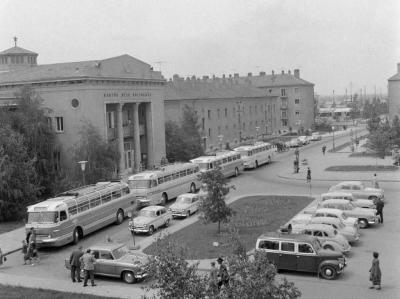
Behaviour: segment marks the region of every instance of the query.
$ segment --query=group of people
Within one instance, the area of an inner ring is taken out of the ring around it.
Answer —
[[[226,266],[223,262],[223,259],[220,257],[217,259],[218,267],[217,269],[216,264],[214,261],[211,264],[209,287],[213,293],[217,293],[222,289],[220,288],[225,287],[229,285],[229,274]]]
[[[22,251],[23,255],[24,265],[29,265],[33,266],[40,261],[36,244],[36,233],[33,227],[29,229],[29,231],[24,240],[22,240]]]
[[[73,283],[78,282],[83,282],[80,274],[82,269],[84,270],[83,286],[86,287],[90,276],[91,285],[96,286],[94,279],[94,264],[96,260],[92,253],[90,249],[87,249],[85,253],[84,253],[82,245],[77,248],[79,249],[74,250],[71,254],[69,259],[71,275],[71,279]]]

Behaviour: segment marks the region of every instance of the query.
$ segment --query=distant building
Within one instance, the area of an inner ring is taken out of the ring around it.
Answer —
[[[398,63],[397,66],[397,73],[393,76],[388,79],[388,101],[389,113],[389,117],[392,121],[396,115],[400,117],[400,63]]]
[[[318,117],[322,118],[324,117],[334,119],[340,121],[344,121],[349,119],[352,108],[346,107],[337,107],[333,108],[319,108],[318,111]]]
[[[248,84],[257,87],[266,91],[266,94],[279,94],[279,100],[278,117],[283,128],[287,129],[291,129],[295,131],[302,127],[305,129],[310,129],[314,123],[315,115],[314,84],[300,78],[300,69],[295,69],[292,75],[290,69],[286,74],[283,70],[280,74],[275,74],[274,70],[269,76],[265,72],[261,72],[256,76],[251,73],[244,77],[240,77],[239,74],[234,74],[234,80],[242,84]]]
[[[164,91],[165,81],[160,72],[153,71],[150,65],[128,55],[123,55],[107,59],[99,60],[38,65],[36,59],[39,54],[17,47],[16,43],[13,48],[0,52],[0,107],[14,107],[19,104],[15,94],[22,86],[31,86],[43,100],[43,105],[48,113],[49,124],[53,127],[57,135],[59,147],[55,149],[54,156],[61,165],[77,165],[75,161],[71,161],[70,149],[80,140],[79,132],[86,123],[91,123],[106,141],[116,143],[121,157],[120,162],[116,167],[120,174],[134,170],[138,170],[140,166],[149,167],[159,163],[165,155],[164,114]]]
[[[183,108],[187,105],[195,110],[199,118],[201,134],[205,151],[209,152],[219,148],[225,148],[228,144],[230,147],[237,146],[241,142],[248,140],[255,140],[264,136],[278,133],[282,128],[279,115],[280,111],[279,96],[271,92],[268,96],[265,91],[248,84],[239,84],[232,76],[220,78],[204,76],[203,79],[194,77],[184,79],[175,74],[173,79],[168,82],[166,86],[165,113],[165,119],[177,122],[181,121]]]

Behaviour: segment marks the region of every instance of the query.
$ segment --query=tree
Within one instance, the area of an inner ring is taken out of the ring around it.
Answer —
[[[378,130],[373,131],[369,134],[367,144],[366,144],[368,148],[375,152],[380,158],[384,158],[386,152],[390,145],[390,132],[387,130],[383,128],[376,129]]]
[[[80,140],[73,149],[73,156],[74,161],[88,161],[85,172],[86,183],[95,183],[99,181],[112,179],[116,177],[116,165],[118,165],[119,157],[119,153],[116,147],[116,144],[105,142],[100,135],[95,127],[91,123],[86,123],[80,132]],[[75,178],[79,183],[81,175],[81,169],[75,166]]]
[[[225,178],[222,173],[219,169],[214,169],[209,171],[204,172],[199,175],[201,182],[207,186],[207,196],[201,201],[199,209],[201,213],[200,217],[205,224],[210,223],[214,223],[218,222],[218,234],[221,230],[221,222],[229,222],[230,218],[234,213],[233,209],[226,205],[225,197],[234,186],[228,186]]]

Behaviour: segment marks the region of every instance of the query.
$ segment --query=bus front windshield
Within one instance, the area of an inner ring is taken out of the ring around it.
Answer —
[[[198,164],[201,171],[202,170],[206,170],[210,169],[209,164],[210,163],[200,163]]]
[[[129,180],[128,184],[130,189],[147,189],[151,187],[151,180]]]
[[[58,212],[52,211],[54,212],[29,212],[28,215],[28,223],[56,223],[58,220]]]
[[[251,151],[240,150],[242,151],[238,151],[242,157],[246,156],[248,156],[246,157],[251,156]]]

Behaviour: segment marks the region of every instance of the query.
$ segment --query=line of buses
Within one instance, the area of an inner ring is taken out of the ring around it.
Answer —
[[[76,243],[86,235],[114,222],[118,224],[122,223],[124,219],[133,208],[151,205],[163,205],[170,199],[175,198],[180,194],[189,192],[194,193],[200,188],[199,173],[219,168],[225,177],[238,176],[243,169],[256,168],[263,164],[271,162],[276,152],[276,147],[268,143],[259,142],[252,145],[237,147],[232,151],[223,151],[211,156],[204,156],[193,159],[187,163],[180,163],[163,166],[159,169],[146,171],[130,176],[127,183],[119,181],[102,182],[68,191],[57,196],[28,207],[28,218],[26,226],[26,231],[33,227],[36,233],[36,241],[39,246],[61,246],[71,242]]]

